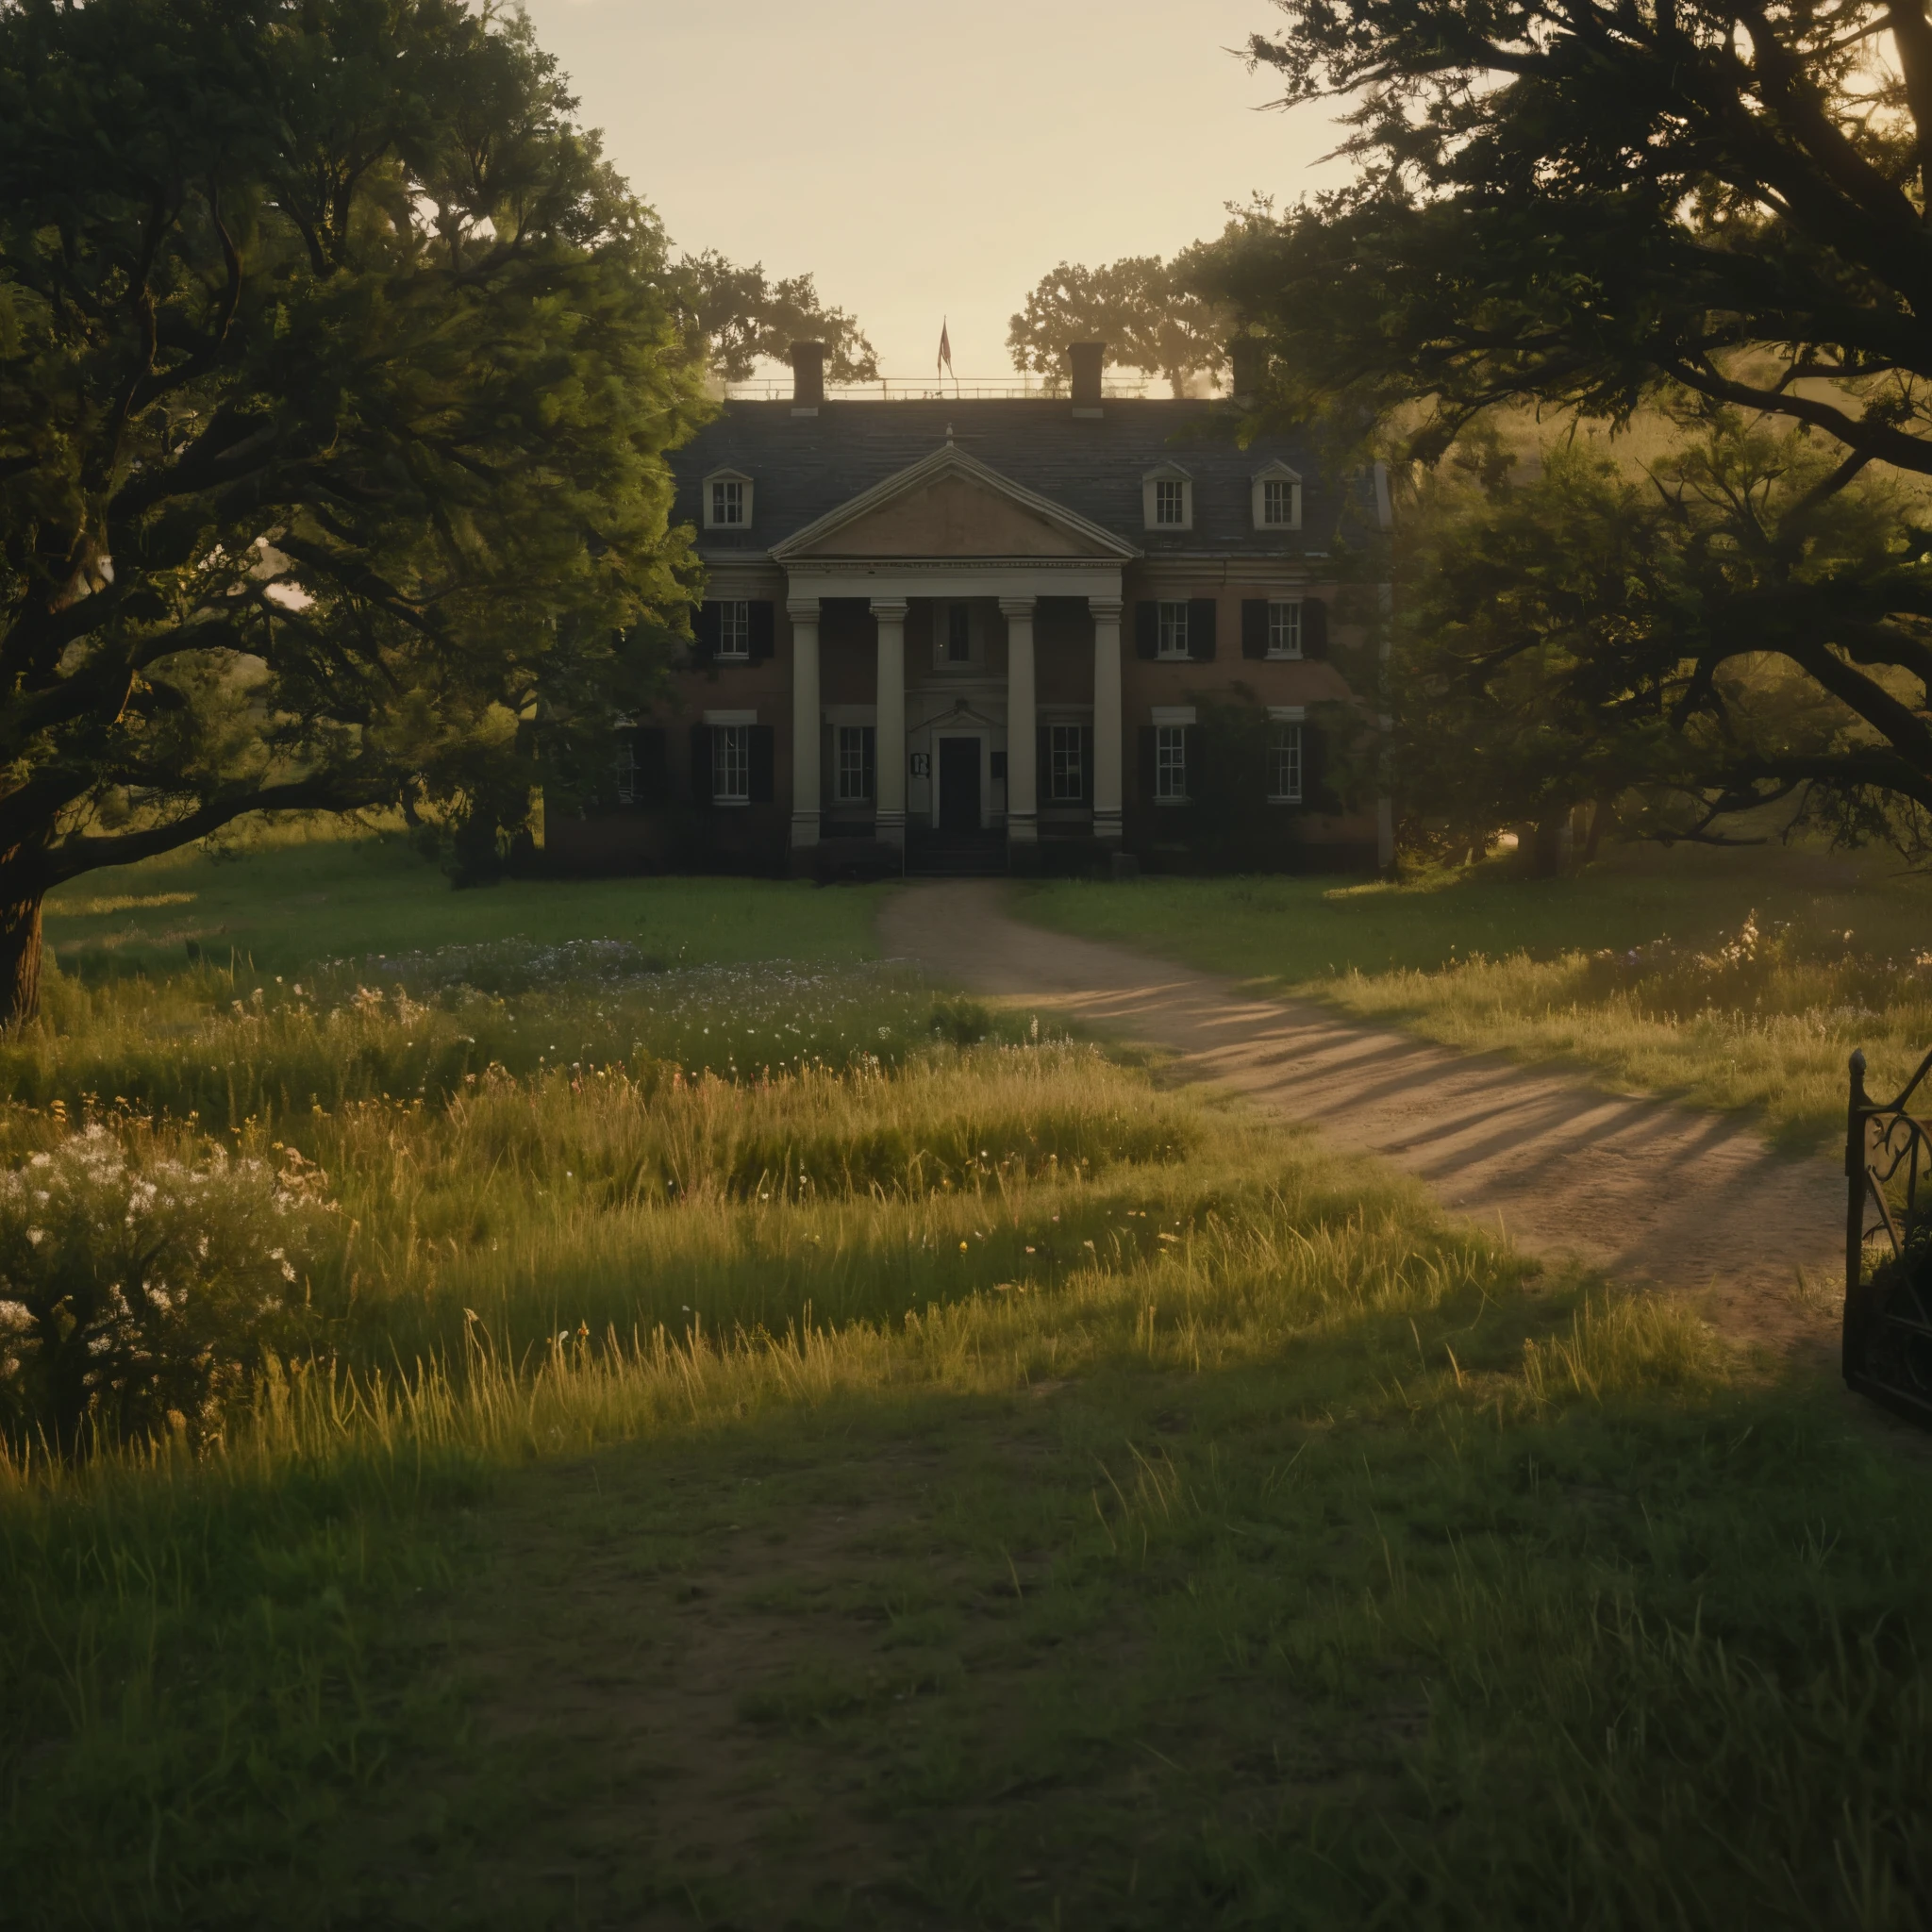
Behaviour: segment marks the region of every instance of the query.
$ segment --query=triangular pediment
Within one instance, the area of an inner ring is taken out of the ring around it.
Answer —
[[[951,444],[856,497],[774,547],[774,558],[786,562],[815,558],[1090,558],[1120,563],[1139,554],[1133,547],[1070,509],[1026,489]]]

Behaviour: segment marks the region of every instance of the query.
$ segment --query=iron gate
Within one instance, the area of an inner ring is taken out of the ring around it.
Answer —
[[[1932,1126],[1924,1117],[1931,1053],[1894,1100],[1875,1104],[1865,1092],[1865,1055],[1851,1055],[1846,1151],[1848,1199],[1841,1369],[1848,1386],[1922,1424],[1932,1425]],[[1924,1088],[1918,1114],[1911,1108]]]

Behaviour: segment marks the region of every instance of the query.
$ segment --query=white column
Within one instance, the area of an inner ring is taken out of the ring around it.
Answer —
[[[906,741],[905,665],[904,627],[908,606],[905,600],[872,599],[871,608],[876,625],[875,805],[875,838],[900,847],[906,843],[906,805],[908,764]]]
[[[1034,598],[999,600],[1008,628],[1008,668],[1007,784],[1007,831],[1009,843],[1036,843],[1038,839]]]
[[[1118,841],[1123,837],[1123,717],[1121,647],[1121,599],[1088,599],[1094,630],[1093,726],[1095,770],[1093,774],[1094,837]]]
[[[820,839],[821,792],[820,605],[816,597],[791,600],[787,606],[792,630],[793,674],[792,701],[792,756],[793,793],[791,840],[792,849],[814,847]]]

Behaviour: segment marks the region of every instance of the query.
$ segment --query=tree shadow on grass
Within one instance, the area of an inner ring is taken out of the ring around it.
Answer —
[[[1829,1390],[1724,1367],[1664,1304],[1580,1299],[1574,1283],[1312,1335],[1274,1359],[1184,1376],[1118,1356],[1086,1375],[989,1398],[914,1393],[794,1411],[515,1475],[491,1511],[483,1570],[440,1607],[445,1658],[428,1703],[451,1728],[401,1757],[380,1808],[328,1856],[348,1909],[395,1924],[1026,1925],[1359,1924],[1390,1912],[1433,1924],[1912,1924],[1927,1847],[1908,1795],[1929,1751],[1908,1713],[1927,1706],[1927,1679],[1903,1633],[1932,1600],[1932,1567],[1905,1525],[1926,1479],[1861,1428]],[[1840,1868],[1862,1857],[1880,1906],[1851,1917]]]

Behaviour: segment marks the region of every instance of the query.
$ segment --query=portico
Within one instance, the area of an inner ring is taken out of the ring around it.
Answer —
[[[1036,845],[1044,824],[1118,842],[1123,810],[1122,572],[1140,554],[1112,534],[1001,475],[950,443],[774,548],[772,559],[785,570],[793,646],[791,844],[796,852],[819,843],[827,791],[822,751],[831,731],[834,757],[843,756],[821,692],[821,625],[828,608],[864,606],[874,628],[873,836],[903,847],[909,827],[1003,830],[1009,846]],[[1041,798],[1041,768],[1065,791],[1076,797]]]

